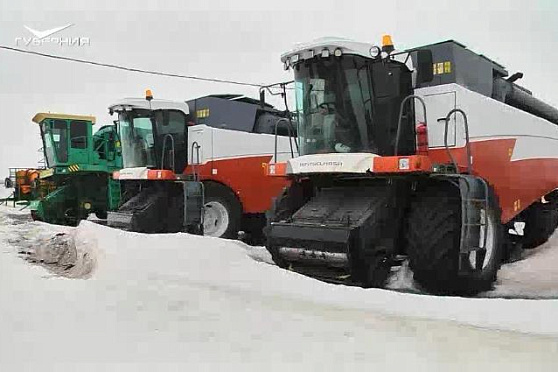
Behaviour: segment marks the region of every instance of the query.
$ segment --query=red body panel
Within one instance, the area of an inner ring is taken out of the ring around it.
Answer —
[[[484,179],[493,187],[498,198],[502,211],[502,222],[506,223],[535,201],[558,187],[558,159],[550,158],[519,160],[511,161],[516,139],[496,139],[495,140],[477,141],[471,143],[471,150],[473,158],[473,173]],[[429,155],[433,163],[446,163],[450,160],[445,149],[429,149]],[[460,148],[451,151],[461,169],[466,163],[466,153],[464,148]]]
[[[483,178],[494,188],[502,210],[502,222],[506,223],[534,202],[558,187],[558,159],[548,158],[521,160],[511,161],[516,139],[496,139],[494,140],[477,141],[471,143],[471,150],[473,157],[473,174]],[[271,160],[270,155],[208,161],[206,164],[195,166],[202,180],[211,180],[224,184],[233,190],[243,205],[243,213],[262,213],[270,208],[272,199],[280,194],[283,188],[289,184],[288,177],[269,177],[263,166]],[[429,157],[433,164],[440,163],[449,163],[449,158],[444,148],[431,149],[429,151]],[[465,148],[451,149],[461,171],[466,169],[466,155]],[[191,174],[193,169],[189,165],[184,173]]]
[[[430,172],[432,169],[432,165],[429,157],[422,155],[412,155],[410,156],[392,156],[378,157],[374,158],[373,169],[373,173],[399,173],[422,172]],[[400,162],[403,158],[407,162],[406,167],[402,169]]]
[[[270,177],[265,174],[264,167],[271,159],[270,155],[258,156],[226,159],[210,161],[202,165],[195,165],[194,168],[199,174],[202,181],[210,180],[221,183],[229,187],[237,196],[241,202],[243,207],[243,213],[263,213],[270,209],[273,198],[278,196],[289,183],[288,179],[280,177]],[[192,166],[188,166],[184,173],[188,174],[192,174]]]

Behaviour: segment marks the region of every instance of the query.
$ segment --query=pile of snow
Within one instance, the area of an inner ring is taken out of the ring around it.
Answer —
[[[118,231],[86,221],[77,228],[58,227],[28,221],[21,215],[0,209],[0,370],[45,369],[61,371],[114,369],[121,370],[223,369],[228,370],[303,370],[334,369],[353,370],[366,367],[430,370],[495,367],[512,370],[532,369],[551,370],[558,361],[558,300],[474,299],[430,296],[374,289],[365,289],[328,284],[273,266],[264,248],[247,246],[239,242],[183,234],[147,235]],[[86,275],[66,275],[66,269],[58,272],[52,268],[69,264],[86,271]],[[29,263],[17,256],[16,251],[31,253],[49,269]],[[58,253],[43,255],[50,250]],[[86,252],[86,259],[78,259]]]
[[[89,247],[76,240],[74,234],[58,233],[52,237],[43,240],[43,244],[36,246],[20,248],[20,254],[25,255],[25,259],[31,262],[41,265],[56,274],[70,278],[89,278],[94,270],[96,262]]]
[[[532,250],[524,250],[521,261],[503,264],[500,270],[493,290],[479,294],[478,297],[485,298],[535,299],[558,299],[558,230],[546,243]],[[387,284],[387,288],[401,292],[416,293],[422,293],[421,287],[413,279],[413,274],[406,261],[402,267],[393,272]]]
[[[498,274],[498,279],[495,290],[482,294],[487,297],[532,298],[558,298],[558,232],[555,232],[548,242],[532,250],[524,251],[524,258],[520,261],[503,265]]]

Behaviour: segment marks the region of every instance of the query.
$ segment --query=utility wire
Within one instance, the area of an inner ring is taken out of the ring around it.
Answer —
[[[231,84],[236,85],[261,88],[265,86],[264,84],[257,84],[237,81],[213,78],[208,78],[178,74],[169,73],[122,66],[113,64],[99,62],[56,55],[32,51],[0,45],[0,49],[6,50],[19,53],[38,56],[57,60],[61,60],[104,67],[126,71],[162,76],[210,82]]]

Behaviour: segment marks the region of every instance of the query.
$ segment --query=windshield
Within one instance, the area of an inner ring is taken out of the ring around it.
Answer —
[[[59,163],[67,163],[68,159],[68,149],[67,126],[67,122],[64,120],[56,120],[52,121],[44,121],[41,126],[44,144],[44,153],[46,158],[47,166],[50,167],[55,166]]]
[[[120,138],[121,140],[123,164],[124,168],[139,167],[155,167],[156,158],[155,153],[153,129],[152,123],[148,112],[143,113],[136,111],[124,112],[119,113]]]
[[[295,68],[295,87],[297,111],[299,116],[298,125],[298,133],[301,155],[321,153],[348,152],[368,152],[384,155],[392,151],[394,141],[400,101],[407,95],[411,93],[410,74],[404,75],[405,65],[389,62],[373,62],[363,57],[350,55],[345,55],[339,58],[316,59],[298,64]]]
[[[364,57],[346,56],[342,59],[329,59],[311,63],[298,65],[295,71],[295,84],[299,124],[300,150],[301,154],[306,154],[336,152],[365,152],[374,151],[374,144],[369,140],[368,131],[371,125],[371,113],[372,91]]]

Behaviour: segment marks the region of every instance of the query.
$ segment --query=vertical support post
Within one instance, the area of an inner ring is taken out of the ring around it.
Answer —
[[[183,231],[199,235],[203,235],[204,196],[204,187],[202,182],[194,181],[182,181],[183,189],[184,206],[183,215]]]

